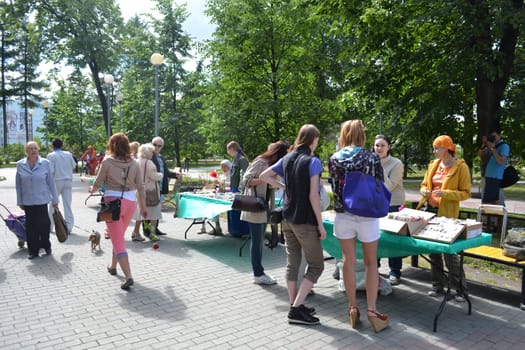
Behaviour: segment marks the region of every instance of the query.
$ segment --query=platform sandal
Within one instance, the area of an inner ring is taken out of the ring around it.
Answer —
[[[358,328],[357,327],[360,323],[360,312],[357,306],[350,306],[349,309],[348,314],[349,312],[349,320],[352,328],[354,329]]]
[[[389,323],[388,316],[385,314],[378,313],[377,311],[368,309],[368,319],[372,327],[376,333],[377,333],[388,327]]]

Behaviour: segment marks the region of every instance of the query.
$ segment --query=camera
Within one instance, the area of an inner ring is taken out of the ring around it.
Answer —
[[[487,136],[487,141],[493,143],[495,142],[495,136],[491,134],[490,134],[488,135]]]

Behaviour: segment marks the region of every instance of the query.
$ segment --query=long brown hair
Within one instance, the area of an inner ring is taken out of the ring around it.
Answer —
[[[109,154],[115,158],[127,161],[131,159],[130,149],[130,145],[128,137],[124,133],[120,132],[119,133],[113,134],[110,138],[108,142],[107,151]]]
[[[267,160],[270,166],[274,164],[285,155],[288,153],[289,145],[286,141],[276,141],[278,142],[271,143],[268,147],[267,151],[258,156],[257,158],[263,158]]]
[[[312,124],[306,124],[301,127],[292,147],[292,149],[296,149],[302,146],[311,146],[315,139],[316,138],[320,137],[320,132],[316,126]]]

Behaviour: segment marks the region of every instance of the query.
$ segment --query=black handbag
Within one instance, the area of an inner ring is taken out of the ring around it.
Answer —
[[[249,195],[240,195],[242,194],[235,195],[234,199],[232,203],[232,208],[233,210],[253,212],[260,212],[268,210],[268,205],[266,201],[262,198],[257,196],[257,192],[255,187],[255,196]]]
[[[281,223],[283,219],[284,203],[284,196],[285,194],[284,189],[280,200],[280,206],[276,208],[273,209],[270,213],[269,218],[269,222],[272,224],[277,224]]]
[[[130,167],[128,167],[127,170],[124,184],[122,188],[121,198],[109,202],[105,202],[103,196],[101,199],[100,206],[97,212],[97,222],[103,221],[108,222],[117,221],[120,219],[121,205],[121,200],[123,197],[124,190],[126,185]]]
[[[284,207],[282,206],[277,208],[276,208],[270,212],[270,215],[269,220],[271,224],[277,224],[281,223],[283,219],[283,215]]]
[[[233,210],[253,212],[261,212],[267,210],[267,204],[265,200],[259,197],[255,196],[242,195],[238,194],[240,195],[235,195],[234,199],[232,203],[232,208]]]
[[[97,222],[103,221],[107,222],[118,221],[120,218],[121,203],[121,199],[117,199],[113,201],[108,202],[104,202],[102,198],[97,214]]]

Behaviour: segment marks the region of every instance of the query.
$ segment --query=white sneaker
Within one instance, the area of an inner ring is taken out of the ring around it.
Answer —
[[[253,279],[253,283],[255,284],[264,285],[272,285],[277,283],[277,281],[272,277],[268,275],[264,274],[263,275],[254,277]]]
[[[396,276],[392,275],[390,275],[389,278],[390,283],[392,286],[399,285],[400,283],[400,278]]]

